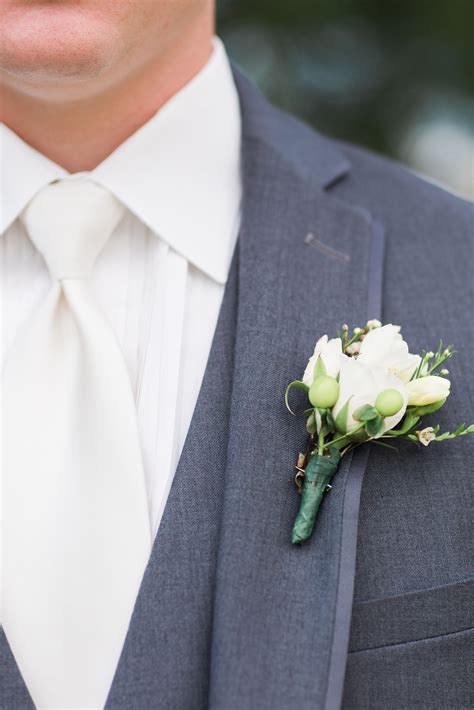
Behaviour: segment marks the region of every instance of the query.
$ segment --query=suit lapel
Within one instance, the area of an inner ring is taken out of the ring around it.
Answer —
[[[0,627],[0,708],[21,708],[21,710],[34,710],[34,705],[32,700],[11,650],[3,628]]]
[[[244,216],[240,239],[239,302],[224,507],[218,554],[211,670],[210,701],[211,708],[335,708],[340,704],[351,612],[359,492],[365,465],[365,456],[344,461],[334,481],[333,489],[322,507],[313,539],[300,549],[290,545],[290,529],[299,503],[292,483],[296,454],[305,447],[304,421],[292,418],[285,409],[283,395],[288,382],[301,376],[317,335],[335,332],[343,323],[364,324],[368,317],[378,317],[381,264],[380,230],[375,228],[369,214],[340,202],[322,188],[336,179],[348,166],[322,152],[318,158],[327,164],[308,177],[307,159],[291,160],[271,140],[271,117],[259,126],[246,117],[245,89],[242,85],[244,125]]]

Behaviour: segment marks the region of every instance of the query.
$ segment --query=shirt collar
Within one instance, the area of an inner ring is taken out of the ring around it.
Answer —
[[[91,179],[107,188],[155,233],[202,271],[221,283],[226,282],[235,245],[241,194],[240,159],[241,123],[238,97],[230,66],[222,43],[215,37],[213,53],[204,68],[145,124],[93,170],[87,174]],[[53,180],[69,177],[67,171],[56,165],[26,144],[8,128],[2,126],[2,161],[8,172],[0,218],[2,232],[15,219],[37,191]]]
[[[35,194],[48,183],[67,176],[68,172],[54,163],[28,145],[4,124],[0,124],[1,176],[0,205],[0,233],[3,233],[18,216]]]

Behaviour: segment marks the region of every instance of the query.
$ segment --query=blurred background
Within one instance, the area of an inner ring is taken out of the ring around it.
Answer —
[[[230,55],[274,103],[299,116],[318,130],[331,136],[359,144],[408,164],[411,168],[464,197],[474,198],[474,1],[467,0],[218,0],[218,31]]]

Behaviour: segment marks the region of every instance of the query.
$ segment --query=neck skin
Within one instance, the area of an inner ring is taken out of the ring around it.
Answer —
[[[69,86],[56,86],[46,92],[11,85],[7,79],[1,88],[1,120],[27,143],[70,173],[92,170],[122,143],[152,117],[167,101],[190,81],[206,63],[212,52],[213,22],[195,23],[188,34],[181,37],[133,73],[122,76],[117,82],[112,78],[93,80],[82,87],[75,84]]]

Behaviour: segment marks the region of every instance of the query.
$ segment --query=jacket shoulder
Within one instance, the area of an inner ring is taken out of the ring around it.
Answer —
[[[338,141],[332,141],[351,164],[351,169],[340,188],[346,197],[367,204],[373,213],[404,213],[411,217],[418,214],[418,219],[435,217],[442,213],[447,217],[463,223],[472,229],[473,209],[472,203],[413,171],[404,165],[360,147]]]
[[[410,244],[414,247],[446,250],[448,244],[454,257],[471,248],[474,236],[474,204],[411,170],[402,164],[361,147],[321,135],[297,119],[279,111],[279,121],[285,125],[286,150],[297,148],[295,153],[301,161],[301,155],[310,160],[317,175],[320,166],[320,155],[328,156],[340,166],[344,166],[327,186],[333,196],[357,208],[362,208],[371,214],[372,218],[385,225],[394,244]]]

